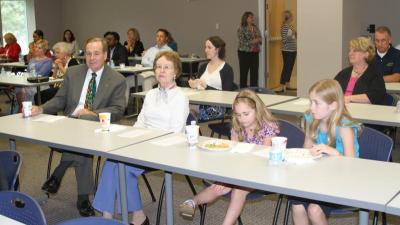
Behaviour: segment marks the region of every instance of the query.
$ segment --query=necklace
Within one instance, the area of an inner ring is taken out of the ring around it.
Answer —
[[[360,76],[361,76],[368,66],[368,65],[369,64],[365,65],[362,69],[358,71],[354,69],[354,66],[352,72],[356,74],[358,78]]]

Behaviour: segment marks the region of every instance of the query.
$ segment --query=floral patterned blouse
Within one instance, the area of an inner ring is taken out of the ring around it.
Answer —
[[[254,44],[249,43],[254,39],[259,38],[261,37],[260,30],[255,25],[250,28],[247,26],[241,26],[238,30],[237,32],[239,41],[239,45],[238,49],[239,51],[252,52],[259,52],[260,50],[260,43]]]
[[[276,136],[280,133],[279,127],[277,123],[270,122],[266,122],[262,127],[257,134],[250,137],[245,130],[242,131],[242,135],[244,138],[243,142],[261,145],[263,145],[265,137],[266,138],[268,138]],[[237,132],[233,129],[231,131],[232,134]]]

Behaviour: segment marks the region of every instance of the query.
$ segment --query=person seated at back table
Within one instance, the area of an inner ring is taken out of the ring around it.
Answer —
[[[29,51],[27,56],[26,57],[26,61],[24,62],[28,63],[33,56],[35,42],[36,43],[40,41],[44,41],[48,47],[48,45],[49,45],[47,40],[45,39],[44,38],[44,34],[42,30],[37,29],[37,30],[34,31],[32,37],[33,37],[33,41],[30,43],[29,44]],[[50,51],[48,49],[45,53],[45,56],[49,58],[53,57],[52,56]]]
[[[151,47],[144,52],[141,63],[144,66],[153,66],[153,64],[155,57],[159,52],[164,51],[172,51],[172,49],[167,45],[167,41],[168,31],[164,29],[161,28],[157,30],[156,35],[156,45],[152,47]],[[154,87],[152,86],[156,84],[156,81],[154,77],[154,72],[150,71],[146,72],[142,72],[140,75],[143,79],[143,84],[142,88],[144,92],[145,91],[152,89]]]
[[[125,95],[126,89],[126,83],[123,76],[105,64],[107,56],[107,44],[105,39],[95,37],[87,40],[85,47],[85,56],[86,64],[74,66],[69,68],[64,76],[64,81],[63,85],[54,97],[43,105],[32,107],[32,117],[42,113],[53,114],[63,110],[65,116],[74,117],[85,120],[99,121],[98,114],[102,112],[111,112],[111,122],[119,121],[122,117],[125,109],[126,103]],[[57,193],[66,170],[72,165],[75,169],[75,174],[78,188],[77,192],[78,196],[76,205],[81,216],[92,216],[95,214],[93,209],[89,200],[89,196],[94,190],[93,184],[92,161],[92,156],[88,155],[63,151],[60,162],[50,177],[41,188],[48,193],[53,194]]]
[[[67,68],[72,66],[79,65],[78,61],[74,58],[71,57],[73,53],[73,47],[70,43],[64,42],[57,42],[53,47],[53,48],[55,55],[54,68],[53,66],[52,76],[56,79],[63,79],[63,77],[66,72]],[[62,85],[62,83],[56,83],[49,88],[40,92],[41,96],[41,103],[43,104],[47,102],[49,100],[54,97],[57,92]],[[35,94],[35,100],[36,104],[38,104],[37,99],[37,94]]]
[[[127,49],[128,57],[130,56],[133,57],[137,56],[141,56],[144,50],[144,48],[143,44],[140,39],[140,35],[137,29],[135,28],[130,28],[127,33],[127,39],[124,43],[125,48]]]
[[[78,41],[76,39],[74,34],[71,30],[67,29],[66,29],[63,34],[63,42],[65,42],[71,44],[72,48],[72,54],[74,57],[79,56],[80,52],[81,49],[80,49]]]
[[[375,58],[375,63],[377,70],[381,72],[383,76],[384,82],[400,82],[400,50],[394,48],[391,44],[392,40],[391,39],[391,32],[389,28],[384,26],[376,28],[374,36],[375,38],[376,53]]]
[[[309,91],[309,98],[311,103],[309,111],[305,114],[306,128],[306,132],[304,144],[304,148],[310,149],[311,154],[315,156],[324,155],[338,157],[359,157],[358,133],[361,126],[353,120],[346,107],[342,91],[340,86],[336,80],[321,80],[312,85]],[[292,210],[293,220],[295,225],[328,225],[327,217],[332,210],[341,206],[334,204],[301,198],[289,197],[292,198]],[[338,171],[347,172],[338,167]]]
[[[205,45],[205,50],[206,58],[210,60],[209,62],[201,65],[199,69],[198,74],[200,74],[200,77],[196,79],[190,79],[188,83],[191,88],[196,89],[220,90],[229,91],[234,91],[234,85],[233,81],[234,77],[234,73],[232,68],[229,64],[225,62],[225,42],[218,36],[211,36],[206,40]],[[199,118],[201,121],[206,120],[217,119],[215,118],[210,118],[212,114],[216,117],[222,117],[226,110],[222,107],[208,106],[191,105],[191,110],[193,114],[197,116],[199,113]]]
[[[371,40],[365,37],[358,37],[350,41],[349,48],[349,59],[351,66],[344,69],[337,74],[335,78],[339,83],[343,91],[346,104],[347,103],[354,102],[356,103],[383,104],[386,92],[386,90],[383,78],[381,74],[374,65],[373,61],[375,52],[375,50]]]
[[[167,35],[167,44],[173,51],[177,52],[178,50],[178,45],[177,43],[174,39],[171,33],[172,32],[166,31],[168,32]]]
[[[104,37],[107,41],[108,46],[107,57],[107,62],[111,62],[115,65],[113,66],[118,66],[122,63],[126,65],[128,65],[128,60],[127,51],[125,47],[121,45],[120,41],[120,37],[118,33],[109,31],[104,34]]]
[[[159,52],[154,60],[155,75],[158,83],[158,87],[149,91],[146,95],[143,107],[134,126],[134,127],[158,129],[173,132],[183,132],[189,112],[188,99],[180,88],[176,86],[175,80],[181,75],[182,67],[179,56],[177,53],[171,51]],[[115,211],[114,206],[117,201],[118,212],[121,213],[121,206],[120,202],[118,166],[116,162],[107,160],[104,165],[100,182],[93,204],[94,208],[102,212],[104,218],[112,218]],[[126,172],[127,195],[128,205],[128,211],[133,213],[131,224],[140,225],[146,225],[150,224],[143,210],[137,180],[144,171],[143,169],[126,165]]]
[[[32,48],[32,57],[29,61],[27,70],[32,76],[34,72],[37,76],[43,76],[47,77],[50,76],[52,67],[52,60],[44,55],[48,50],[48,46],[47,42],[43,40],[38,40]],[[36,87],[24,87],[22,88],[16,88],[16,94],[17,100],[19,107],[19,112],[21,112],[22,106],[23,101],[34,101],[34,96],[36,92]],[[42,91],[50,87],[47,84],[46,86],[42,86]]]
[[[19,60],[19,56],[21,52],[21,50],[20,46],[17,42],[17,40],[15,36],[11,33],[6,33],[4,36],[4,40],[6,44],[4,47],[0,47],[0,58],[4,58],[5,59],[9,62],[18,62]]]

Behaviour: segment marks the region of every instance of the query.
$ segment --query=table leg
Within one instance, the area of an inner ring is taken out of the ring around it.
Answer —
[[[165,181],[166,205],[166,209],[167,225],[172,225],[174,224],[173,215],[173,197],[172,178],[172,173],[170,172],[165,172]]]
[[[361,210],[359,210],[359,225],[368,225],[369,217],[369,211]]]
[[[16,143],[15,139],[9,139],[10,150],[12,151],[16,151]]]
[[[192,78],[194,79],[193,74],[193,67],[192,62],[189,62],[189,68],[190,72],[189,79],[193,79]]]
[[[128,218],[127,199],[126,189],[125,164],[120,162],[118,164],[119,177],[120,193],[120,200],[122,208],[121,210],[122,214],[122,220],[124,224],[129,224],[128,222]]]
[[[40,88],[40,85],[38,85],[37,88],[37,99],[38,103],[37,101],[39,107],[41,104]]]

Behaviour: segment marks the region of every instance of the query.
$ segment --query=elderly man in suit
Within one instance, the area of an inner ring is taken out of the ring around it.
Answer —
[[[126,88],[125,78],[105,64],[107,57],[107,44],[105,40],[101,38],[90,38],[86,44],[85,50],[86,64],[69,68],[64,76],[64,86],[60,88],[55,97],[42,106],[33,106],[31,115],[35,116],[42,113],[54,114],[62,110],[65,115],[87,120],[98,120],[98,113],[103,112],[111,112],[111,121],[118,121],[123,115],[126,104],[125,94]],[[78,191],[77,207],[81,216],[90,216],[94,215],[94,211],[89,200],[89,195],[93,193],[92,156],[68,152],[63,152],[60,163],[54,171],[51,177],[45,183],[42,188],[49,193],[56,193],[66,169],[72,165],[75,169]]]

